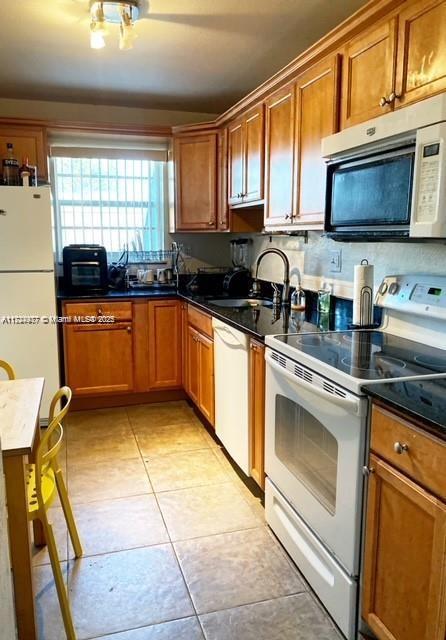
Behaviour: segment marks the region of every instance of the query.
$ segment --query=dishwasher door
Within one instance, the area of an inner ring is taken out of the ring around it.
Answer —
[[[221,321],[213,318],[214,338],[215,414],[215,424],[216,434],[231,457],[243,471],[246,475],[250,476],[249,392],[249,337],[245,334]]]

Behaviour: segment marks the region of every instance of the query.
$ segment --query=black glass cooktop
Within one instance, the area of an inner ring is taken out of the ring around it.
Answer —
[[[369,331],[348,331],[319,334],[294,334],[275,336],[276,339],[299,351],[307,354],[328,365],[356,378],[367,380],[376,380],[446,373],[446,350],[434,348],[381,331],[373,330]]]

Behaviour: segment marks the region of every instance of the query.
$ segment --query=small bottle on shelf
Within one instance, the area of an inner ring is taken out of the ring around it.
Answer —
[[[14,156],[14,149],[12,143],[7,143],[7,157],[3,159],[2,166],[3,184],[9,186],[17,186],[20,184],[19,177],[19,165],[18,161]]]
[[[28,157],[24,157],[22,160],[22,164],[19,169],[19,181],[21,186],[37,186],[36,177],[36,167],[30,166]]]

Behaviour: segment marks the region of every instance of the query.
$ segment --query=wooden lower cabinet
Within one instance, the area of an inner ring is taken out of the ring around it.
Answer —
[[[213,340],[203,335],[199,335],[199,408],[211,425],[214,425],[214,345]]]
[[[249,410],[250,429],[251,465],[251,475],[260,487],[264,490],[265,484],[264,459],[265,437],[265,349],[264,345],[251,339],[250,347]]]
[[[213,346],[213,340],[194,328],[190,324],[187,329],[187,375],[185,387],[186,391],[192,400],[211,424],[214,425],[214,369]]]
[[[182,386],[182,342],[181,319],[181,303],[177,300],[158,300],[148,302],[149,336],[149,389],[170,389]]]
[[[132,322],[119,322],[114,324],[78,324],[68,325],[64,329],[66,379],[67,383],[72,389],[74,395],[79,396],[124,393],[133,391],[134,385],[133,354],[133,331]]]
[[[64,314],[73,320],[63,329],[66,383],[71,387],[75,396],[102,396],[181,389],[183,383],[182,350],[181,303],[176,299],[163,300],[111,301],[66,302],[64,306]],[[82,319],[90,316],[114,316],[115,323],[84,323]]]
[[[370,457],[366,527],[362,609],[362,616],[379,640],[445,640],[446,633],[446,503],[373,452]],[[413,447],[417,447],[417,441],[409,440],[408,448],[400,456],[411,457]],[[372,420],[372,432],[380,423],[375,410]],[[434,444],[441,445],[441,441],[436,440]],[[438,455],[438,450],[433,450],[433,455]],[[425,464],[429,465],[429,459],[425,458]],[[394,441],[399,442],[397,433]]]

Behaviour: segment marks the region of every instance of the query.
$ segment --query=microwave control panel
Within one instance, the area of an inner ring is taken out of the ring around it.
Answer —
[[[446,190],[446,155],[445,151],[446,131],[446,123],[437,124],[417,130],[413,190],[412,213],[410,231],[410,237],[440,238],[446,237],[446,206],[445,202]]]

